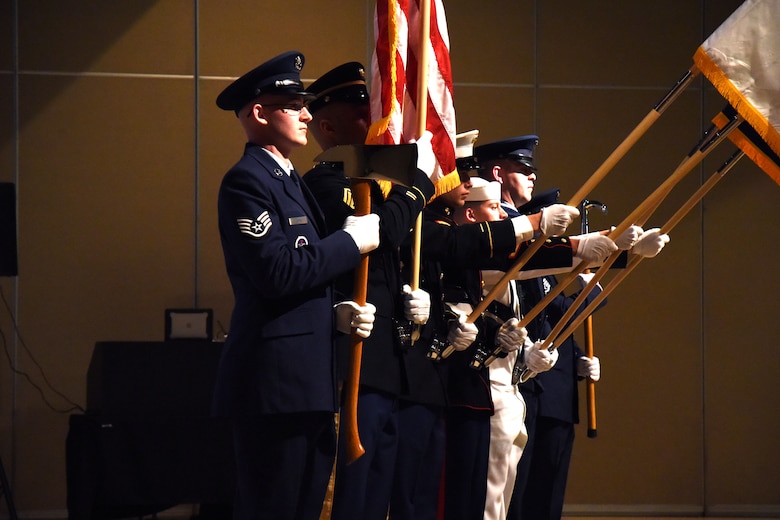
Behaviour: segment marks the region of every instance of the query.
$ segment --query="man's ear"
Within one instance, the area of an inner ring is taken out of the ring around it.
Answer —
[[[318,121],[318,127],[323,135],[327,136],[332,139],[333,139],[337,131],[333,123],[329,118],[323,118]]]
[[[252,119],[256,120],[259,124],[267,124],[267,120],[264,116],[263,106],[259,103],[255,103],[250,107],[249,111],[246,115],[246,117]]]
[[[471,207],[467,207],[465,208],[464,209],[464,218],[471,223],[476,223],[477,221],[476,215],[473,208]]]
[[[494,165],[491,170],[493,180],[503,184],[503,180],[501,174],[502,170],[500,166],[498,165]]]

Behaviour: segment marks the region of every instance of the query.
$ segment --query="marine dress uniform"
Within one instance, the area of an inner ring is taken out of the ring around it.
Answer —
[[[445,478],[445,519],[481,519],[484,512],[487,477],[490,417],[493,411],[488,368],[474,369],[469,366],[475,352],[474,346],[462,352],[456,352],[442,362],[446,369],[447,391]],[[461,225],[457,225],[451,217],[451,209],[434,200],[424,212],[422,247],[423,273],[441,273],[422,280],[421,285],[432,294],[432,301],[477,305],[483,296],[479,269],[493,269],[504,270],[529,246],[527,241],[518,246],[513,224],[510,220]],[[523,269],[535,269],[572,266],[572,248],[567,238],[551,238],[530,260]],[[433,313],[433,304],[431,318],[425,327],[435,329],[440,344],[446,337],[446,319],[441,313]],[[491,342],[498,326],[485,331],[488,322],[481,327],[480,336],[482,341]]]

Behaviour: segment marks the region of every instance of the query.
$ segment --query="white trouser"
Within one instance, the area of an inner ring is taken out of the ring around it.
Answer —
[[[528,438],[527,430],[524,423],[526,410],[525,403],[516,385],[493,380],[494,372],[497,379],[504,380],[503,374],[508,373],[511,379],[511,372],[516,356],[515,352],[504,358],[498,358],[490,365],[491,377],[491,389],[494,407],[494,413],[490,421],[490,440],[487,491],[484,520],[505,520],[516,478],[517,467]]]

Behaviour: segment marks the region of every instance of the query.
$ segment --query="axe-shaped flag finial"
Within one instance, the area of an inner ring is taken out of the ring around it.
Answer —
[[[390,182],[409,186],[413,184],[417,160],[417,148],[415,144],[381,145],[341,145],[332,147],[315,157],[315,161],[322,162],[343,162],[345,177],[353,179],[362,179],[385,180]]]

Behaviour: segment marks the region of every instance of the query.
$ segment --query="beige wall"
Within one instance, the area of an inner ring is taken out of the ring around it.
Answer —
[[[17,508],[25,515],[65,515],[65,446],[70,404],[48,388],[27,350],[33,354],[52,386],[83,407],[86,371],[94,343],[101,340],[161,340],[164,308],[208,306],[227,328],[232,303],[216,229],[216,192],[221,176],[242,152],[242,135],[231,114],[216,109],[214,97],[234,77],[281,51],[298,48],[307,56],[303,77],[310,80],[345,60],[369,61],[372,2],[365,0],[290,0],[283,2],[151,0],[133,2],[10,0],[0,2],[0,180],[18,183],[20,275],[0,280],[0,287],[18,322],[19,339],[4,307],[0,309],[0,329],[15,364],[43,388],[54,412],[22,375],[14,375],[4,361],[0,367],[0,453],[14,484]],[[598,386],[598,438],[586,439],[584,424],[579,429],[567,499],[568,511],[759,513],[780,515],[778,428],[780,362],[772,350],[780,329],[773,300],[780,287],[774,231],[780,223],[780,187],[746,158],[674,229],[671,242],[658,258],[643,263],[594,318],[597,354],[603,361],[603,380]],[[564,200],[573,193],[689,67],[695,47],[740,4],[740,0],[575,1],[495,0],[447,0],[459,130],[480,129],[482,143],[519,134],[540,134],[538,190],[560,186]],[[591,217],[593,227],[618,223],[675,168],[699,138],[709,119],[725,103],[697,80],[589,196],[609,205],[609,215]],[[660,226],[731,151],[725,143],[680,183],[648,223]],[[301,171],[318,151],[313,142],[293,157]]]

